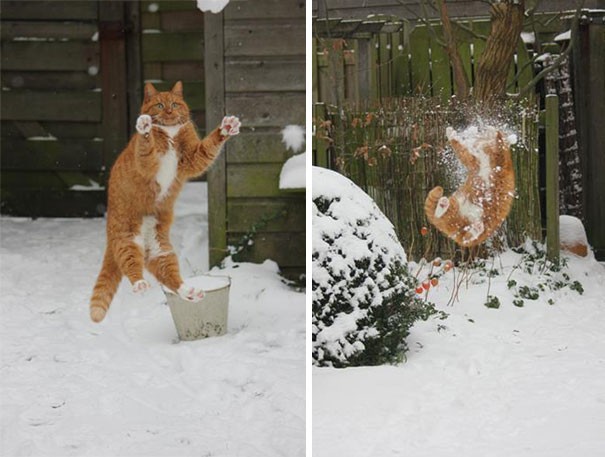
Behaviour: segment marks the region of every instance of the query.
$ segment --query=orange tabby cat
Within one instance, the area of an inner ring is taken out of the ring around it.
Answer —
[[[492,235],[507,217],[511,209],[515,190],[515,179],[509,144],[500,131],[489,129],[470,143],[463,144],[456,136],[456,132],[448,127],[447,133],[448,139],[458,158],[468,171],[467,180],[448,198],[443,195],[443,187],[437,186],[431,190],[425,201],[425,213],[430,223],[461,246],[468,247],[479,245]]]
[[[178,260],[169,239],[169,231],[173,218],[173,205],[186,179],[201,175],[213,161],[228,138],[239,133],[240,121],[235,117],[225,117],[220,125],[201,141],[189,117],[189,108],[183,99],[182,84],[179,80],[170,92],[158,92],[149,82],[145,87],[144,99],[136,125],[137,132],[117,159],[111,171],[108,187],[107,226],[107,245],[101,270],[94,288],[90,304],[90,316],[95,323],[103,320],[123,275],[127,277],[136,293],[144,292],[151,286],[143,277],[144,266],[163,284],[186,300],[197,301],[203,298],[203,291],[185,285],[180,275]]]

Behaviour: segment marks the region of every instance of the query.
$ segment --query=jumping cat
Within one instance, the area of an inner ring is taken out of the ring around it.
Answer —
[[[459,160],[468,171],[466,180],[449,198],[443,195],[443,187],[437,186],[430,191],[425,202],[425,213],[430,223],[461,246],[470,247],[481,244],[495,232],[509,214],[515,193],[515,179],[509,144],[500,131],[490,128],[479,134],[475,130],[471,139],[462,139],[453,129],[447,128],[447,137]]]
[[[169,239],[169,232],[173,219],[173,209],[174,203],[185,182],[189,179],[200,175],[208,168],[219,153],[225,141],[239,132],[240,121],[232,116],[223,118],[221,125],[200,141],[189,115],[189,109],[183,98],[183,86],[179,80],[169,92],[158,92],[151,83],[145,84],[144,99],[136,125],[137,130],[112,167],[108,185],[107,228],[107,245],[100,274],[95,285],[90,303],[90,316],[95,323],[103,320],[123,276],[128,278],[135,293],[142,293],[151,286],[143,277],[144,266],[164,285],[186,300],[199,302],[203,297],[203,291],[185,285],[180,275],[178,260]]]

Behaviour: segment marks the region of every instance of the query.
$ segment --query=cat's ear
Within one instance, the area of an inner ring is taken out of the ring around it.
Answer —
[[[158,92],[155,88],[151,83],[147,83],[145,84],[144,93],[144,100],[145,102],[149,101],[152,97],[158,93]]]
[[[182,98],[183,96],[183,86],[181,81],[177,81],[171,90],[171,93],[178,96]]]

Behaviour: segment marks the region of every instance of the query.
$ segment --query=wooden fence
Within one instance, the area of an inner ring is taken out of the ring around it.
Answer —
[[[205,127],[204,56],[204,16],[192,1],[46,1],[3,1],[1,5],[2,31],[2,60],[1,64],[2,102],[1,211],[7,214],[41,217],[46,216],[98,216],[104,214],[106,198],[105,185],[111,166],[133,132],[142,99],[142,88],[145,81],[151,81],[162,91],[178,80],[184,81],[185,97],[192,109],[192,118],[203,134]]]

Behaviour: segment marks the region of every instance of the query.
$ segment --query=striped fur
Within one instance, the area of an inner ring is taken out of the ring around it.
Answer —
[[[444,196],[443,187],[437,186],[430,191],[425,201],[425,213],[430,223],[461,246],[466,247],[476,246],[484,242],[497,230],[508,215],[512,206],[515,190],[515,179],[510,148],[499,131],[479,145],[482,152],[472,152],[455,138],[450,138],[450,143],[460,161],[468,170],[467,180],[449,197]]]
[[[222,124],[201,141],[189,119],[189,110],[182,96],[182,85],[179,81],[170,92],[157,92],[151,84],[145,85],[145,97],[137,124],[137,130],[112,167],[108,185],[107,228],[107,246],[102,266],[90,302],[90,317],[96,323],[104,319],[123,275],[132,283],[135,292],[142,292],[150,285],[143,279],[143,271],[145,267],[163,284],[175,291],[182,290],[183,281],[180,275],[178,261],[169,239],[169,232],[173,219],[173,204],[187,179],[201,175],[210,165],[219,153],[224,142],[230,137],[239,133],[239,121],[234,117],[225,118]]]

